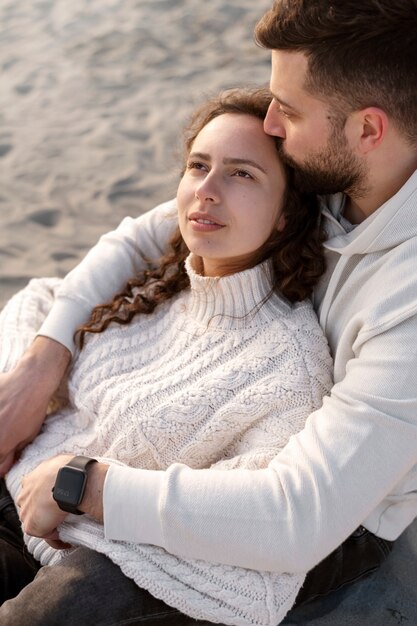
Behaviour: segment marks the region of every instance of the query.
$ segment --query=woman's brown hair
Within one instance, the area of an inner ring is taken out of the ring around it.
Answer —
[[[296,192],[292,183],[292,171],[286,167],[287,183],[283,206],[285,226],[282,232],[274,231],[252,259],[250,268],[268,258],[272,260],[274,279],[271,291],[279,292],[292,302],[305,299],[310,296],[314,287],[325,269],[324,254],[322,247],[323,236],[320,224],[320,213],[315,195]],[[143,270],[126,284],[125,288],[108,303],[96,306],[93,310],[89,321],[77,330],[78,340],[81,349],[87,332],[99,333],[105,330],[110,323],[127,324],[139,313],[151,314],[159,304],[168,300],[189,286],[189,279],[185,269],[185,261],[189,251],[177,227],[169,243],[168,252],[160,259],[156,268]],[[264,120],[272,96],[267,88],[256,89],[235,89],[226,91],[205,103],[194,114],[189,125],[185,130],[185,152],[187,157],[198,134],[211,120],[226,113],[250,115]],[[279,153],[279,142],[276,149]]]

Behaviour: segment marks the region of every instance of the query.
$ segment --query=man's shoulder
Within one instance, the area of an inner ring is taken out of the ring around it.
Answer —
[[[177,222],[177,213],[176,200],[175,198],[159,204],[152,209],[139,216],[137,219],[140,222],[147,222],[155,227],[160,225],[165,222],[171,222],[169,223]]]

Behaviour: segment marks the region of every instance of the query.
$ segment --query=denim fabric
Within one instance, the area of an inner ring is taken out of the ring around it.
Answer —
[[[39,565],[28,552],[23,542],[20,522],[13,502],[6,488],[3,479],[0,482],[0,605],[8,598],[13,597],[19,593],[22,588],[31,582],[39,569]]]
[[[4,603],[0,609],[0,626],[132,626],[138,624],[169,626],[209,626],[209,622],[194,620],[184,615],[137,587],[135,583],[123,575],[119,567],[115,565],[104,555],[79,547],[58,565],[42,567],[32,583],[22,590],[17,597]]]
[[[391,551],[394,543],[382,539],[371,533],[361,525],[349,538],[307,574],[304,584],[296,599],[295,606],[301,606],[341,588],[346,585],[351,584],[373,573],[385,560]]]
[[[146,624],[150,626],[209,626],[211,622],[195,620],[182,614],[138,587],[128,578],[105,556],[84,548],[78,548],[70,554],[58,565],[40,568],[24,547],[19,521],[14,506],[1,480],[0,487],[0,580],[3,584],[3,598],[11,598],[0,606],[0,626],[133,626],[137,624]],[[308,574],[304,585],[297,598],[297,606],[301,608],[310,601],[370,574],[383,562],[390,551],[392,544],[376,537],[361,527],[337,549]],[[298,612],[296,607],[290,614]]]

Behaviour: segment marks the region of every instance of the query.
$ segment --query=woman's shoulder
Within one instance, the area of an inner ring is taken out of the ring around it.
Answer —
[[[268,326],[268,333],[272,341],[278,340],[287,345],[293,361],[298,363],[300,368],[305,370],[311,376],[316,376],[318,372],[324,372],[329,381],[332,373],[332,360],[328,343],[314,310],[310,299],[292,304],[288,303],[286,307],[281,309],[282,313]]]
[[[273,321],[277,327],[285,327],[289,333],[302,327],[315,329],[323,335],[323,332],[320,327],[318,319],[313,307],[311,300],[307,299],[293,303],[277,294],[274,298],[274,304],[277,314]]]

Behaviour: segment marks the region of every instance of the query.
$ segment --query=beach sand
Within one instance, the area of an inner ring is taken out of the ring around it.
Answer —
[[[192,0],[0,0],[0,306],[33,276],[62,276],[75,266],[101,234],[116,226],[125,215],[138,215],[174,195],[179,174],[180,130],[194,106],[222,88],[269,83],[269,53],[256,47],[252,39],[253,26],[272,0],[211,0],[205,3]],[[303,624],[379,626],[417,623],[417,598],[415,580],[417,557],[417,531],[416,522],[401,539],[384,568],[369,581],[356,586],[350,594],[320,605],[314,612],[296,612],[289,623]]]
[[[270,54],[253,44],[252,35],[255,22],[270,5],[270,0],[241,0],[237,3],[218,0],[202,3],[190,0],[3,0],[0,4],[0,305],[32,276],[64,275],[80,260],[101,234],[113,228],[127,215],[138,215],[175,195],[178,178],[181,130],[194,106],[220,89],[248,84],[267,84],[269,79]]]

